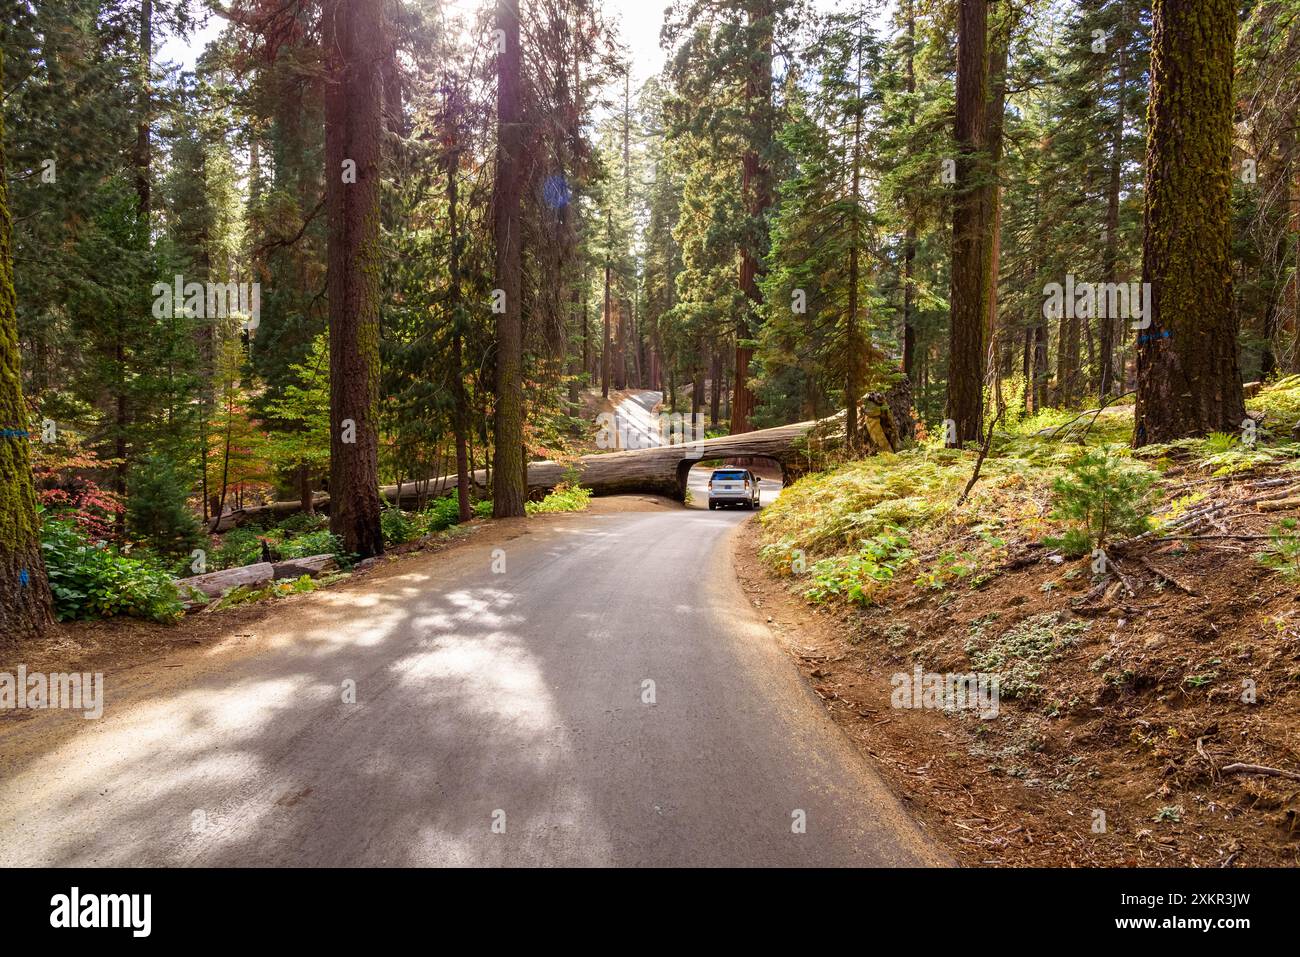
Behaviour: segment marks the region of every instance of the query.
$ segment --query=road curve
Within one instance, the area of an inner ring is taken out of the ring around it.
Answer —
[[[730,569],[731,532],[748,513],[664,509],[577,515],[537,524],[494,547],[472,540],[446,554],[407,559],[377,575],[311,596],[275,618],[283,632],[270,646],[190,672],[157,667],[108,677],[105,717],[81,724],[48,750],[5,761],[0,788],[0,865],[925,865],[946,863],[831,721],[745,600]],[[342,701],[348,681],[355,682],[356,703]]]

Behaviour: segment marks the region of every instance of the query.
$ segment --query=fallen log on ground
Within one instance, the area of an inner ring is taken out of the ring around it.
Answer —
[[[258,506],[236,509],[226,513],[209,523],[209,532],[214,533],[221,533],[246,523],[251,520],[250,516],[259,515],[277,520],[303,511],[301,501],[281,501]],[[313,508],[327,510],[328,495],[318,494],[313,497]]]
[[[332,553],[314,556],[277,562],[273,564],[273,578],[277,581],[289,579],[298,579],[305,575],[315,577],[338,568],[337,563]]]
[[[260,562],[254,564],[212,572],[180,580],[176,584],[184,600],[197,592],[209,598],[217,598],[230,589],[243,585],[256,585],[273,580],[275,572],[272,563]]]

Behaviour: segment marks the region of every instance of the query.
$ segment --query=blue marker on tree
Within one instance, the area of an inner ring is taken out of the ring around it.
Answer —
[[[22,587],[27,587],[29,583],[29,577],[28,570],[24,568],[20,572],[19,580]]]
[[[546,179],[543,185],[543,200],[550,208],[558,210],[567,206],[571,199],[571,191],[566,179],[561,175],[552,175]]]

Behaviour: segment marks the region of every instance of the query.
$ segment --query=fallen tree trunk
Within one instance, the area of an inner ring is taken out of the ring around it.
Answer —
[[[303,511],[301,501],[272,502],[266,505],[235,509],[222,515],[211,522],[209,530],[216,535],[252,521],[256,517],[278,520]],[[327,509],[329,499],[328,495],[318,494],[313,498],[313,506],[316,510]]]
[[[305,575],[315,577],[325,572],[337,569],[337,563],[332,553],[284,561],[273,564],[273,578],[277,581],[288,579],[297,579]]]
[[[186,599],[196,591],[210,598],[220,597],[227,590],[243,585],[255,585],[274,580],[274,567],[271,563],[261,562],[254,564],[209,573],[180,580],[176,584],[181,593],[182,599]]]

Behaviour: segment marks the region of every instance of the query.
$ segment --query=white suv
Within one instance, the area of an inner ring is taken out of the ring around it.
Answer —
[[[720,468],[713,471],[708,484],[709,493],[708,506],[711,510],[721,506],[733,504],[752,509],[758,508],[760,504],[759,478],[747,469],[737,468]]]

